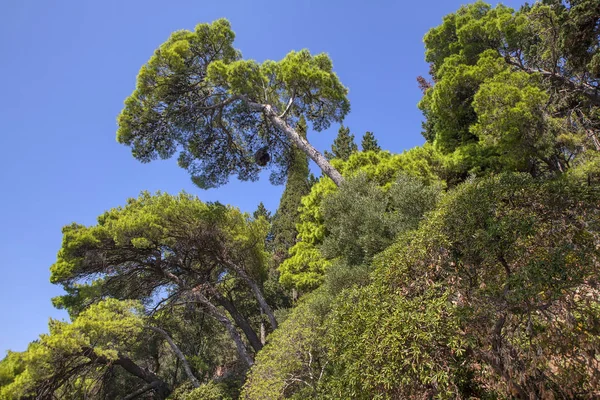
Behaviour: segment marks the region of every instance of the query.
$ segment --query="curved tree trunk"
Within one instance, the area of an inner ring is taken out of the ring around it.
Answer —
[[[193,385],[196,389],[200,386],[200,382],[198,380],[194,375],[188,362],[185,356],[166,331],[160,328],[152,326],[147,326],[147,328],[156,332],[162,335],[166,339],[173,351],[181,362],[185,371]]]
[[[160,400],[165,399],[170,395],[171,390],[167,383],[162,380],[162,379],[152,372],[139,366],[131,359],[119,353],[117,360],[110,360],[103,356],[96,354],[93,348],[88,347],[83,349],[83,355],[89,358],[92,362],[100,364],[107,364],[119,365],[129,373],[147,382],[148,384],[139,390],[134,392],[128,396],[130,399],[135,397],[150,390],[154,390],[156,393],[156,398]],[[129,397],[133,395],[134,397]]]
[[[271,309],[263,295],[261,290],[255,281],[252,279],[250,277],[243,268],[234,263],[230,261],[224,260],[225,264],[234,270],[248,285],[251,289],[262,310],[267,314],[271,325],[273,329],[277,329],[278,325],[272,309]]]
[[[239,356],[248,366],[252,366],[254,362],[247,350],[242,339],[231,320],[225,315],[201,293],[197,290],[194,290],[194,295],[198,302],[205,306],[207,312],[224,326],[235,343]]]
[[[230,314],[237,326],[241,329],[248,340],[253,349],[257,352],[262,349],[262,345],[256,333],[247,320],[240,314],[235,305],[219,293],[215,291],[214,293],[218,303]]]

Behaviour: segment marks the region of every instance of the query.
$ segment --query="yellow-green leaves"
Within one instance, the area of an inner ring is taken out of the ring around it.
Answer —
[[[442,25],[430,30],[425,37],[426,60],[431,63],[431,72],[434,84],[427,89],[419,105],[426,117],[424,137],[447,155],[452,167],[458,174],[453,180],[463,180],[467,175],[503,171],[528,172],[535,176],[562,173],[582,159],[593,157],[587,148],[600,149],[595,133],[586,139],[583,132],[595,132],[598,123],[595,111],[600,103],[600,98],[594,89],[598,84],[597,76],[591,74],[598,52],[597,7],[596,3],[577,3],[568,8],[562,2],[540,2],[517,11],[501,5],[492,8],[479,0],[444,18]]]
[[[471,126],[471,130],[479,139],[482,146],[491,147],[500,155],[499,160],[506,167],[513,170],[526,170],[531,159],[545,159],[551,157],[556,140],[556,135],[551,124],[551,118],[545,114],[545,108],[549,99],[549,94],[540,88],[540,77],[522,72],[513,72],[505,71],[484,82],[474,97],[473,106],[474,110],[478,116],[477,122]]]
[[[298,241],[289,251],[290,256],[280,266],[280,280],[283,284],[295,287],[304,291],[314,289],[322,283],[325,271],[331,266],[331,260],[326,259],[319,250],[328,232],[324,224],[323,209],[323,201],[338,189],[329,178],[323,178],[313,186],[310,193],[303,197],[297,225]],[[347,161],[339,160],[333,160],[334,164],[344,175],[348,179],[363,173],[367,179],[387,193],[399,174],[404,173],[428,184],[439,184],[439,176],[443,174],[441,155],[430,145],[412,149],[401,154],[393,155],[386,151],[353,153]]]
[[[221,87],[226,88],[231,95],[240,95],[252,99],[257,102],[263,102],[265,98],[267,80],[261,71],[261,67],[255,60],[239,60],[227,64],[222,61],[217,61],[210,64],[207,71],[207,80]]]
[[[323,323],[323,316],[318,311],[319,294],[315,293],[304,299],[292,312],[286,320],[269,338],[269,342],[257,356],[256,363],[248,375],[241,398],[252,400],[276,400],[286,398],[314,398],[321,380],[324,380],[324,371],[327,367],[326,354],[325,327]]]
[[[20,399],[32,395],[60,396],[63,384],[69,383],[68,395],[75,394],[82,386],[98,384],[97,379],[102,376],[103,369],[110,360],[115,360],[122,354],[126,354],[137,345],[144,321],[141,315],[141,305],[134,301],[121,301],[114,299],[107,299],[91,306],[77,316],[72,323],[54,320],[49,321],[49,334],[43,334],[22,353],[10,353],[0,364],[0,399],[5,400]],[[98,362],[98,357],[102,358],[103,362]]]
[[[204,279],[217,279],[218,274],[226,272],[230,267],[221,261],[225,258],[243,268],[251,278],[262,281],[266,272],[265,239],[269,225],[262,219],[254,220],[237,209],[217,203],[204,203],[196,197],[184,193],[174,196],[163,193],[151,194],[144,191],[138,198],[129,200],[125,206],[112,209],[100,216],[97,225],[87,227],[74,224],[64,228],[63,246],[59,252],[57,261],[51,268],[51,280],[64,286],[68,294],[57,300],[57,304],[77,311],[79,307],[107,294],[122,298],[132,298],[151,301],[157,290],[181,284],[176,277],[185,272],[189,286],[200,276]]]

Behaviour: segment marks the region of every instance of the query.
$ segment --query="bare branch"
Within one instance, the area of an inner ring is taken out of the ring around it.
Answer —
[[[291,108],[292,104],[293,106],[293,102],[295,99],[295,89],[293,89],[292,94],[293,95],[291,95],[286,108],[283,113],[279,115],[279,118],[285,118],[285,117]]]

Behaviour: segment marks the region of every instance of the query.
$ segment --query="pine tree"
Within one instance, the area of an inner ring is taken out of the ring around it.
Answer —
[[[358,151],[358,147],[354,141],[354,135],[350,133],[350,129],[341,125],[338,134],[331,147],[332,152],[325,151],[325,157],[329,160],[336,158],[346,160],[350,157],[351,154]]]
[[[278,210],[273,218],[272,229],[276,262],[279,263],[287,257],[288,249],[295,244],[297,235],[296,224],[298,217],[301,198],[310,191],[310,183],[309,176],[308,159],[303,152],[295,148],[292,155],[292,160],[288,170],[287,181],[286,186],[281,198]],[[299,121],[296,130],[304,137],[306,137],[307,126],[303,116]]]
[[[377,152],[381,150],[381,149],[373,133],[369,131],[367,131],[364,135],[361,142],[362,151],[373,151]]]

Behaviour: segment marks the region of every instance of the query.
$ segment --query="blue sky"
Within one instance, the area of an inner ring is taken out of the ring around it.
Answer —
[[[260,60],[282,58],[289,50],[307,48],[314,52],[328,52],[340,79],[350,90],[351,112],[345,122],[359,138],[367,130],[373,131],[384,149],[396,152],[424,143],[420,133],[421,115],[416,105],[421,96],[415,78],[427,73],[422,38],[426,31],[441,22],[442,16],[456,10],[465,1],[445,0],[397,1],[308,0],[300,1],[161,1],[149,0],[57,1],[3,0],[0,4],[0,76],[2,80],[0,100],[1,131],[0,184],[0,358],[9,349],[21,351],[40,334],[47,331],[48,317],[65,318],[66,314],[51,307],[50,298],[61,293],[60,288],[49,284],[49,267],[54,261],[61,242],[61,227],[72,222],[92,224],[103,210],[120,205],[143,190],[177,192],[185,190],[205,200],[233,204],[246,211],[253,211],[261,200],[271,211],[276,209],[283,188],[271,186],[266,178],[254,183],[232,182],[218,189],[203,191],[192,185],[188,175],[171,160],[142,164],[132,158],[129,148],[115,142],[116,119],[124,100],[134,88],[136,73],[152,53],[176,29],[193,29],[198,22],[209,22],[222,17],[229,18],[237,35],[236,44],[245,57]],[[336,127],[325,132],[309,133],[309,140],[322,151],[330,145],[337,131]],[[523,2],[511,0],[503,3],[517,8]]]

